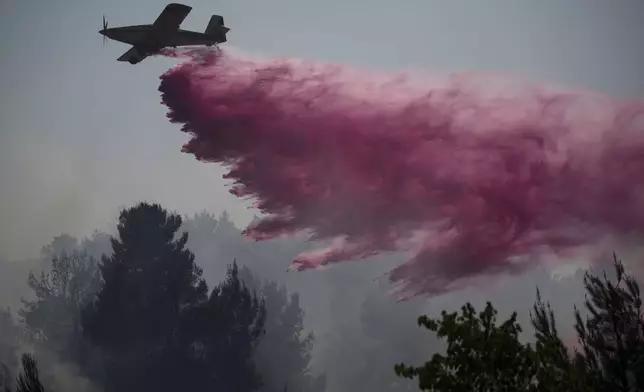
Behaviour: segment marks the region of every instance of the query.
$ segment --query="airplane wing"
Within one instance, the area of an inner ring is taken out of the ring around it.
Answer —
[[[152,25],[153,30],[162,30],[164,31],[177,30],[186,17],[192,11],[192,7],[185,5],[176,3],[172,3],[167,5]]]
[[[138,52],[135,48],[133,45],[129,50],[122,54],[116,61],[129,62],[132,64],[136,64],[140,62],[147,57],[147,55],[143,55]]]

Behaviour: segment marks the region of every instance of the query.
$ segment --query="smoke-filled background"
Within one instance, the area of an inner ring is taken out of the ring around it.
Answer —
[[[326,375],[328,391],[357,389],[385,391],[408,387],[393,375],[392,365],[401,361],[419,363],[441,347],[430,334],[415,327],[415,316],[457,307],[468,300],[477,305],[489,299],[505,314],[517,309],[525,326],[537,284],[547,299],[557,298],[556,310],[560,323],[571,325],[573,304],[584,299],[577,277],[563,281],[551,280],[551,266],[528,270],[519,276],[490,279],[487,283],[429,300],[421,298],[400,305],[383,294],[391,286],[374,280],[405,258],[385,256],[357,264],[336,265],[325,270],[290,274],[284,270],[299,253],[313,248],[300,237],[256,243],[243,238],[240,232],[258,212],[228,193],[223,169],[214,164],[202,164],[179,149],[188,138],[167,121],[158,91],[159,77],[178,60],[153,57],[134,67],[114,61],[128,47],[112,41],[102,50],[99,34],[101,15],[106,14],[111,26],[150,23],[164,7],[165,2],[112,3],[62,1],[55,3],[6,1],[1,3],[0,30],[2,104],[0,108],[0,216],[5,223],[0,232],[0,305],[20,308],[20,297],[32,294],[26,284],[28,271],[48,268],[51,255],[78,246],[97,256],[110,250],[106,236],[91,237],[94,229],[114,235],[119,208],[144,200],[155,201],[188,217],[183,227],[190,232],[189,248],[194,251],[210,285],[223,280],[226,266],[234,257],[259,277],[284,284],[289,293],[299,293],[305,328],[316,334],[311,363],[316,373]],[[420,2],[400,4],[375,1],[352,5],[334,1],[321,3],[286,1],[246,1],[215,4],[196,0],[183,28],[202,31],[212,13],[222,14],[230,28],[229,43],[249,53],[325,61],[381,71],[421,70],[436,74],[452,72],[494,73],[532,81],[594,91],[614,98],[635,99],[644,93],[644,57],[640,42],[644,7],[636,1],[556,1]],[[51,356],[48,361],[60,388],[87,389],[89,381],[79,376],[73,366]],[[277,369],[264,368],[279,384],[287,377]],[[638,254],[620,254],[627,261]]]

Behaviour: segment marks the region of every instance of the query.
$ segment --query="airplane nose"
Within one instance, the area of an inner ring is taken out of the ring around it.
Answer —
[[[106,35],[106,31],[107,30],[103,29],[99,31],[99,34],[104,35]]]

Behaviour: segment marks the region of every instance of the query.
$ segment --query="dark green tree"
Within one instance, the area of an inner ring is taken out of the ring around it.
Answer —
[[[462,307],[460,314],[443,312],[440,320],[422,316],[418,318],[418,324],[436,333],[439,338],[447,338],[447,349],[445,355],[436,353],[423,367],[409,367],[402,364],[396,365],[395,372],[400,376],[411,378],[417,377],[420,389],[424,390],[445,392],[450,391],[539,391],[536,385],[537,363],[535,352],[530,345],[524,345],[518,340],[522,329],[516,321],[516,312],[498,326],[496,322],[497,312],[488,301],[486,308],[478,314],[470,303]]]
[[[197,361],[190,348],[195,339],[184,335],[182,316],[205,301],[208,289],[199,269],[195,264],[193,254],[185,247],[188,237],[185,233],[177,238],[177,232],[182,223],[181,216],[170,213],[157,204],[142,203],[121,211],[117,227],[119,238],[112,238],[112,256],[103,258],[100,267],[103,285],[95,300],[84,311],[82,321],[84,334],[102,351],[104,375],[103,381],[106,391],[134,392],[143,390],[172,391],[190,389],[189,381],[195,379],[194,373],[199,366],[190,366]]]
[[[23,371],[17,378],[17,385],[16,392],[44,392],[44,388],[40,381],[36,360],[31,354],[23,354],[21,359]]]
[[[576,350],[572,356],[559,335],[553,310],[550,304],[542,301],[539,289],[537,289],[537,300],[530,315],[532,325],[535,330],[537,360],[539,365],[537,372],[537,378],[540,390],[551,391],[596,391],[597,385],[596,380],[588,370],[585,358]]]
[[[447,340],[448,346],[446,355],[436,354],[422,367],[415,368],[400,364],[394,369],[398,375],[410,378],[417,377],[422,390],[441,391],[473,390],[482,391],[607,391],[644,391],[644,321],[639,288],[634,278],[626,274],[623,264],[614,255],[615,283],[605,273],[603,279],[587,271],[584,280],[587,296],[586,305],[589,315],[584,323],[579,310],[575,308],[576,326],[581,351],[576,350],[571,354],[558,335],[554,314],[550,304],[543,303],[539,290],[531,315],[536,341],[534,348],[518,341],[520,327],[516,322],[516,313],[500,326],[496,326],[495,318],[496,312],[490,303],[477,317],[469,303],[463,307],[461,314],[443,312],[441,321],[421,316],[418,322]]]
[[[579,309],[575,309],[576,327],[588,374],[592,377],[592,382],[599,386],[601,391],[644,391],[644,316],[639,286],[634,278],[627,274],[621,261],[613,254],[613,262],[615,270],[615,283],[605,273],[602,278],[594,274],[586,273],[584,279],[587,295],[585,306],[590,315],[583,322]]]
[[[226,279],[212,290],[208,300],[193,309],[186,325],[189,331],[188,335],[194,337],[193,351],[200,360],[197,366],[202,370],[195,377],[199,380],[198,384],[204,390],[214,390],[226,392],[248,392],[257,391],[262,385],[262,380],[256,369],[254,358],[254,352],[264,332],[266,313],[264,301],[248,288],[240,278],[237,263],[233,263],[228,269]]]
[[[312,350],[315,338],[312,332],[306,333],[304,329],[304,312],[300,305],[298,293],[289,294],[285,285],[269,280],[262,281],[252,273],[248,266],[240,269],[240,275],[249,288],[259,293],[265,302],[266,312],[265,334],[259,343],[254,358],[263,380],[262,392],[281,392],[287,384],[292,390],[303,392],[321,392],[325,390],[325,376],[313,374],[310,368],[310,364],[312,357]]]

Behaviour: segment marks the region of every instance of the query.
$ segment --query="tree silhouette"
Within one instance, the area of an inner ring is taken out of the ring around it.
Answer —
[[[603,279],[587,271],[584,280],[587,293],[586,307],[590,315],[583,323],[579,310],[575,309],[576,327],[582,352],[575,350],[572,356],[559,337],[553,311],[550,305],[543,303],[539,292],[530,318],[535,329],[536,345],[523,344],[517,339],[521,329],[516,320],[516,312],[500,326],[496,326],[496,312],[489,302],[485,310],[477,315],[470,303],[464,306],[460,315],[443,312],[441,321],[421,316],[418,323],[437,333],[439,338],[446,337],[448,345],[446,355],[436,354],[423,367],[410,367],[400,363],[395,368],[396,374],[409,378],[418,377],[420,389],[435,391],[457,391],[466,390],[489,391],[620,391],[644,391],[644,321],[639,288],[634,278],[626,274],[624,266],[614,254],[615,284],[604,274]]]
[[[257,372],[253,358],[255,349],[264,332],[264,325],[266,314],[264,302],[251,292],[241,280],[237,264],[234,262],[228,269],[226,279],[213,289],[208,299],[192,310],[186,324],[189,331],[188,335],[196,338],[193,347],[196,357],[200,358],[199,367],[204,370],[197,376],[201,388],[229,392],[250,392],[258,390],[262,386],[261,378]]]
[[[261,386],[261,380],[256,371],[253,359],[254,350],[262,334],[265,315],[264,304],[239,280],[237,263],[230,266],[225,280],[208,293],[208,288],[202,277],[202,272],[194,262],[194,255],[186,247],[188,233],[180,234],[181,216],[170,213],[157,204],[141,203],[120,213],[118,227],[118,238],[112,238],[112,256],[103,257],[100,266],[103,284],[94,301],[84,310],[82,320],[84,333],[101,351],[103,373],[101,380],[107,392],[115,391],[126,392],[149,390],[174,392],[178,390],[213,390],[235,392],[253,392]]]
[[[595,391],[597,385],[588,372],[584,357],[575,351],[575,356],[571,356],[567,348],[559,336],[553,309],[550,304],[542,301],[539,289],[537,289],[537,299],[530,314],[532,324],[535,330],[536,344],[536,357],[539,365],[536,376],[541,390],[554,391]]]
[[[486,308],[478,314],[470,303],[462,307],[460,314],[443,312],[440,320],[421,316],[417,323],[436,333],[438,337],[447,339],[446,355],[436,354],[423,367],[409,367],[402,364],[396,365],[395,370],[398,375],[409,378],[418,377],[420,389],[434,391],[464,391],[469,390],[482,391],[538,391],[535,382],[537,370],[534,351],[530,346],[519,343],[520,326],[516,321],[516,312],[498,326],[496,322],[497,311],[493,307],[488,301]]]
[[[584,282],[588,294],[585,306],[591,315],[583,322],[579,310],[575,308],[576,328],[588,372],[603,391],[644,391],[644,317],[639,287],[634,278],[626,273],[622,262],[613,255],[616,282],[612,283],[607,274],[603,274],[603,279],[590,273],[585,273]]]
[[[112,257],[103,257],[100,267],[103,285],[95,300],[83,313],[83,327],[85,335],[103,351],[104,384],[106,391],[132,392],[141,390],[174,391],[184,388],[192,373],[181,373],[180,369],[191,370],[190,364],[195,361],[185,346],[190,339],[182,335],[182,315],[205,300],[208,289],[199,269],[194,262],[194,256],[185,246],[188,237],[185,233],[176,239],[176,234],[182,222],[180,215],[171,214],[157,204],[141,203],[120,213],[117,229],[119,238],[112,238]]]
[[[21,359],[23,371],[17,378],[17,385],[16,392],[44,392],[44,388],[40,381],[36,361],[31,354],[23,354]]]

